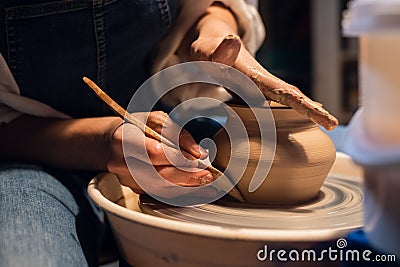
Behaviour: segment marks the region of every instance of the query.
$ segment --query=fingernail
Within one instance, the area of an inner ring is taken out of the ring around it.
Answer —
[[[192,147],[193,150],[200,153],[201,154],[201,158],[209,156],[208,155],[208,154],[207,150],[200,146],[201,145],[196,144],[195,143]]]
[[[201,185],[205,185],[210,183],[213,182],[213,178],[212,173],[211,175],[210,173],[206,175],[199,178],[199,184]]]
[[[197,147],[199,147],[200,155],[201,153],[200,158],[200,159],[204,159],[207,158],[209,154],[208,151],[200,146]]]

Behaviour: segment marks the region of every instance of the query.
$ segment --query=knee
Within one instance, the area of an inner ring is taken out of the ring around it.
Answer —
[[[75,215],[78,213],[79,209],[72,195],[57,179],[46,172],[38,166],[32,165],[0,165],[0,197],[0,209],[7,209],[7,207],[13,209],[34,211],[43,208],[42,210],[53,208],[55,203],[68,208]]]
[[[25,164],[4,164],[0,166],[0,186],[2,184],[8,186],[16,186],[20,188],[23,186],[42,184],[43,183],[49,182],[50,175],[45,172],[40,166]]]
[[[7,166],[0,166],[0,232],[4,235],[0,239],[0,258],[11,266],[59,266],[61,262],[71,262],[70,266],[78,266],[75,261],[86,262],[80,247],[75,227],[76,218],[79,208],[70,192],[56,179],[38,167],[26,165],[11,165]]]

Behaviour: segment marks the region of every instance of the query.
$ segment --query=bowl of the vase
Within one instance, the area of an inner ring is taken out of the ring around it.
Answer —
[[[229,136],[225,128],[220,130],[214,137],[217,153],[214,163],[220,170],[225,170],[228,177],[239,178],[237,187],[247,202],[265,204],[282,204],[309,201],[316,197],[335,160],[336,151],[332,141],[315,123],[290,108],[280,106],[270,107],[275,121],[276,138],[262,140],[259,132],[272,130],[270,129],[259,129],[253,126],[254,118],[249,118],[249,111],[247,107],[235,106],[230,106],[227,122],[227,127],[239,117],[245,126],[248,136],[242,140],[232,140],[237,136]],[[260,168],[266,168],[262,171],[263,181],[254,189],[251,185],[255,172]],[[269,112],[264,108],[252,108],[256,113]],[[244,170],[237,167],[242,161],[247,161]],[[247,158],[242,157],[246,151],[250,151]],[[232,115],[233,111],[237,114]]]

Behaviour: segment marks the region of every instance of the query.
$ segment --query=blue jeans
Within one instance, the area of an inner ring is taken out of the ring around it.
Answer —
[[[0,168],[0,266],[80,266],[97,265],[99,243],[101,239],[104,226],[94,212],[89,203],[83,194],[85,187],[82,179],[82,186],[77,186],[76,180],[77,176],[70,174],[57,178],[45,169],[33,165],[2,164]]]

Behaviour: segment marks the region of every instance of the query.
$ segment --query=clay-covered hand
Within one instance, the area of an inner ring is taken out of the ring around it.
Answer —
[[[126,123],[118,127],[113,134],[110,141],[111,148],[108,163],[108,170],[116,174],[122,184],[131,188],[137,193],[145,193],[132,176],[128,168],[128,164],[135,178],[141,178],[145,177],[146,180],[141,179],[141,184],[144,180],[151,188],[151,193],[163,197],[170,198],[177,197],[176,188],[172,186],[165,186],[165,184],[160,182],[160,178],[153,174],[155,170],[163,178],[173,184],[186,187],[194,187],[207,184],[213,182],[213,176],[208,170],[198,169],[197,161],[189,159],[199,158],[203,159],[207,157],[207,152],[198,145],[187,131],[178,127],[169,117],[166,113],[157,111],[148,113],[135,113],[134,115],[162,135],[171,140],[178,138],[180,147],[185,151],[176,150],[144,135],[140,129],[133,125]],[[209,194],[215,194],[211,188]]]
[[[212,61],[232,66],[247,75],[260,89],[266,98],[290,107],[302,114],[308,117],[328,130],[334,129],[338,124],[338,120],[323,108],[321,104],[312,100],[306,96],[296,87],[287,83],[270,73],[262,66],[257,61],[244,46],[238,35],[239,30],[234,16],[231,11],[218,3],[209,7],[206,13],[194,26],[183,42],[178,52],[180,56],[188,60],[197,60]]]

